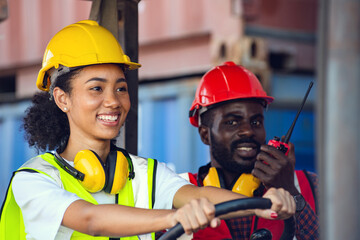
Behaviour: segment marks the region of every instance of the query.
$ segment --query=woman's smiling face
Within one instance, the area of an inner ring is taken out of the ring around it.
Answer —
[[[125,121],[130,108],[130,101],[128,92],[128,88],[123,71],[119,66],[112,64],[100,64],[86,67],[81,70],[71,81],[71,93],[67,96],[68,102],[67,109],[67,114],[70,126],[70,137],[79,141],[86,139],[90,140],[109,140],[115,138],[118,134],[122,125]]]

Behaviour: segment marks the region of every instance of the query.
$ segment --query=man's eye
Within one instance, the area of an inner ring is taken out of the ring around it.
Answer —
[[[261,126],[262,122],[261,124],[261,121],[252,121],[252,125],[255,126]]]
[[[237,124],[238,122],[235,120],[228,120],[226,123],[226,125],[230,125],[233,126]]]

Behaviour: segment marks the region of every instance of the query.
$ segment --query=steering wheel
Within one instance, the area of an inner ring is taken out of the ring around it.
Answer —
[[[242,199],[238,199],[225,202],[215,205],[215,216],[219,216],[231,212],[240,210],[253,209],[270,209],[272,204],[270,199],[262,198],[244,198]],[[280,239],[281,240],[290,240],[294,238],[295,232],[295,222],[293,217],[292,217],[284,221],[285,222],[284,226],[284,230]],[[179,237],[184,233],[184,229],[180,223],[178,223],[161,236],[158,240],[174,240]],[[262,239],[257,237],[251,239]]]

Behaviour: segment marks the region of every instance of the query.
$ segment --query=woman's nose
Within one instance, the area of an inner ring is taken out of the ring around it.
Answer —
[[[106,107],[116,108],[120,106],[120,102],[119,97],[116,93],[117,92],[109,91],[110,92],[106,93],[104,101],[105,108]]]

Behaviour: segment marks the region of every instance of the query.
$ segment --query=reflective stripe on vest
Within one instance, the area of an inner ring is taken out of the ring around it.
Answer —
[[[26,171],[44,174],[51,178],[51,176],[44,172],[34,168],[23,167],[15,171],[11,179],[5,199],[1,209],[0,228],[0,240],[26,240],[26,235],[21,210],[15,201],[12,190],[12,179],[15,174],[20,171]],[[97,205],[98,204],[91,194],[84,189],[78,181],[64,170],[56,163],[53,155],[49,153],[38,156],[59,170],[61,181],[65,190],[76,194],[81,198],[89,202]],[[149,208],[152,209],[154,197],[153,191],[155,191],[155,180],[157,161],[153,159],[147,159],[148,161],[147,167],[148,179],[148,192]],[[128,182],[120,192],[117,197],[119,205],[135,206],[133,190],[131,180],[128,179]],[[108,240],[108,237],[95,237],[74,231],[70,239],[87,239]],[[121,240],[131,240],[138,239],[137,235],[128,237],[122,237]],[[155,234],[151,233],[152,239],[155,239]]]

